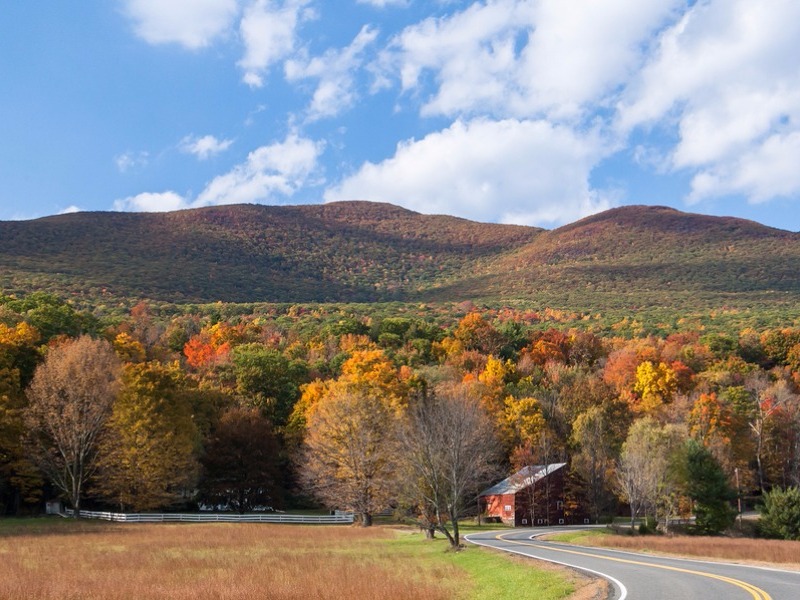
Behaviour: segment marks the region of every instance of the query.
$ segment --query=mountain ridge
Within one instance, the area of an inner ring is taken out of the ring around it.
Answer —
[[[780,301],[800,297],[800,280],[794,268],[800,258],[800,235],[743,219],[686,213],[667,207],[639,205],[614,208],[552,230],[524,226],[480,223],[446,215],[425,215],[390,204],[351,201],[325,204],[288,206],[228,205],[159,213],[87,212],[0,223],[0,283],[7,294],[43,290],[66,296],[97,298],[142,298],[175,303],[224,302],[347,302],[491,300],[529,302],[586,309],[602,305],[656,305],[695,297],[712,306],[739,296],[741,301],[762,301],[777,293]]]

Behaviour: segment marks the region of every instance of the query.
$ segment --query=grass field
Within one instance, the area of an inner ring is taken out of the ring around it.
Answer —
[[[670,536],[651,535],[641,536],[617,535],[599,530],[572,532],[548,536],[548,540],[591,546],[598,546],[636,551],[654,552],[704,558],[780,565],[800,569],[800,542],[762,539],[714,537],[678,535]]]
[[[421,600],[494,598],[500,600],[532,595],[541,600],[563,599],[588,583],[571,575],[474,547],[458,553],[447,552],[445,540],[426,541],[420,533],[378,527],[314,527],[260,524],[115,524],[85,521],[74,522],[56,517],[24,520],[0,520],[0,598],[7,600],[72,600],[173,599],[177,600],[324,599],[396,599]]]

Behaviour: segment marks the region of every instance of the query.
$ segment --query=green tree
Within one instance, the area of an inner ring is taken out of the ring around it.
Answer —
[[[713,535],[721,533],[733,524],[735,517],[735,513],[730,503],[737,496],[731,488],[725,475],[719,463],[710,451],[696,440],[691,439],[686,442],[686,495],[694,501],[696,519],[695,524],[695,530],[702,534]]]
[[[99,494],[108,500],[118,504],[122,510],[142,511],[164,507],[181,500],[194,483],[198,470],[196,455],[199,438],[192,414],[192,407],[187,397],[182,374],[177,363],[166,365],[156,362],[125,365],[122,390],[115,403],[101,451],[101,475],[97,484]]]
[[[791,540],[800,540],[800,487],[790,487],[785,489],[776,488],[764,494],[763,503],[759,508],[760,515],[759,528],[760,532],[767,537]]]
[[[232,352],[233,368],[237,385],[237,392],[246,398],[248,402],[262,409],[267,417],[279,428],[285,425],[300,394],[300,386],[307,379],[307,367],[300,361],[291,361],[278,351],[257,343],[238,345]]]

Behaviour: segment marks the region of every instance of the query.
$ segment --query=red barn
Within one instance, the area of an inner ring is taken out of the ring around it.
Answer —
[[[565,515],[564,495],[566,463],[556,463],[547,465],[534,465],[526,467],[504,480],[485,490],[478,496],[485,515],[490,518],[497,518],[507,524],[515,526],[529,526],[567,524],[567,519]]]

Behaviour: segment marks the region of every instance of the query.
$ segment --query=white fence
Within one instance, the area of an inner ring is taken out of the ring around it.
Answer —
[[[131,514],[87,511],[81,510],[80,514],[81,518],[96,519],[118,522],[156,523],[185,522],[207,523],[212,522],[247,522],[310,524],[352,524],[355,516],[351,513],[338,513],[334,515],[296,515],[281,513],[255,514],[215,513],[151,513]],[[63,514],[70,517],[74,516],[74,510],[66,509]]]

